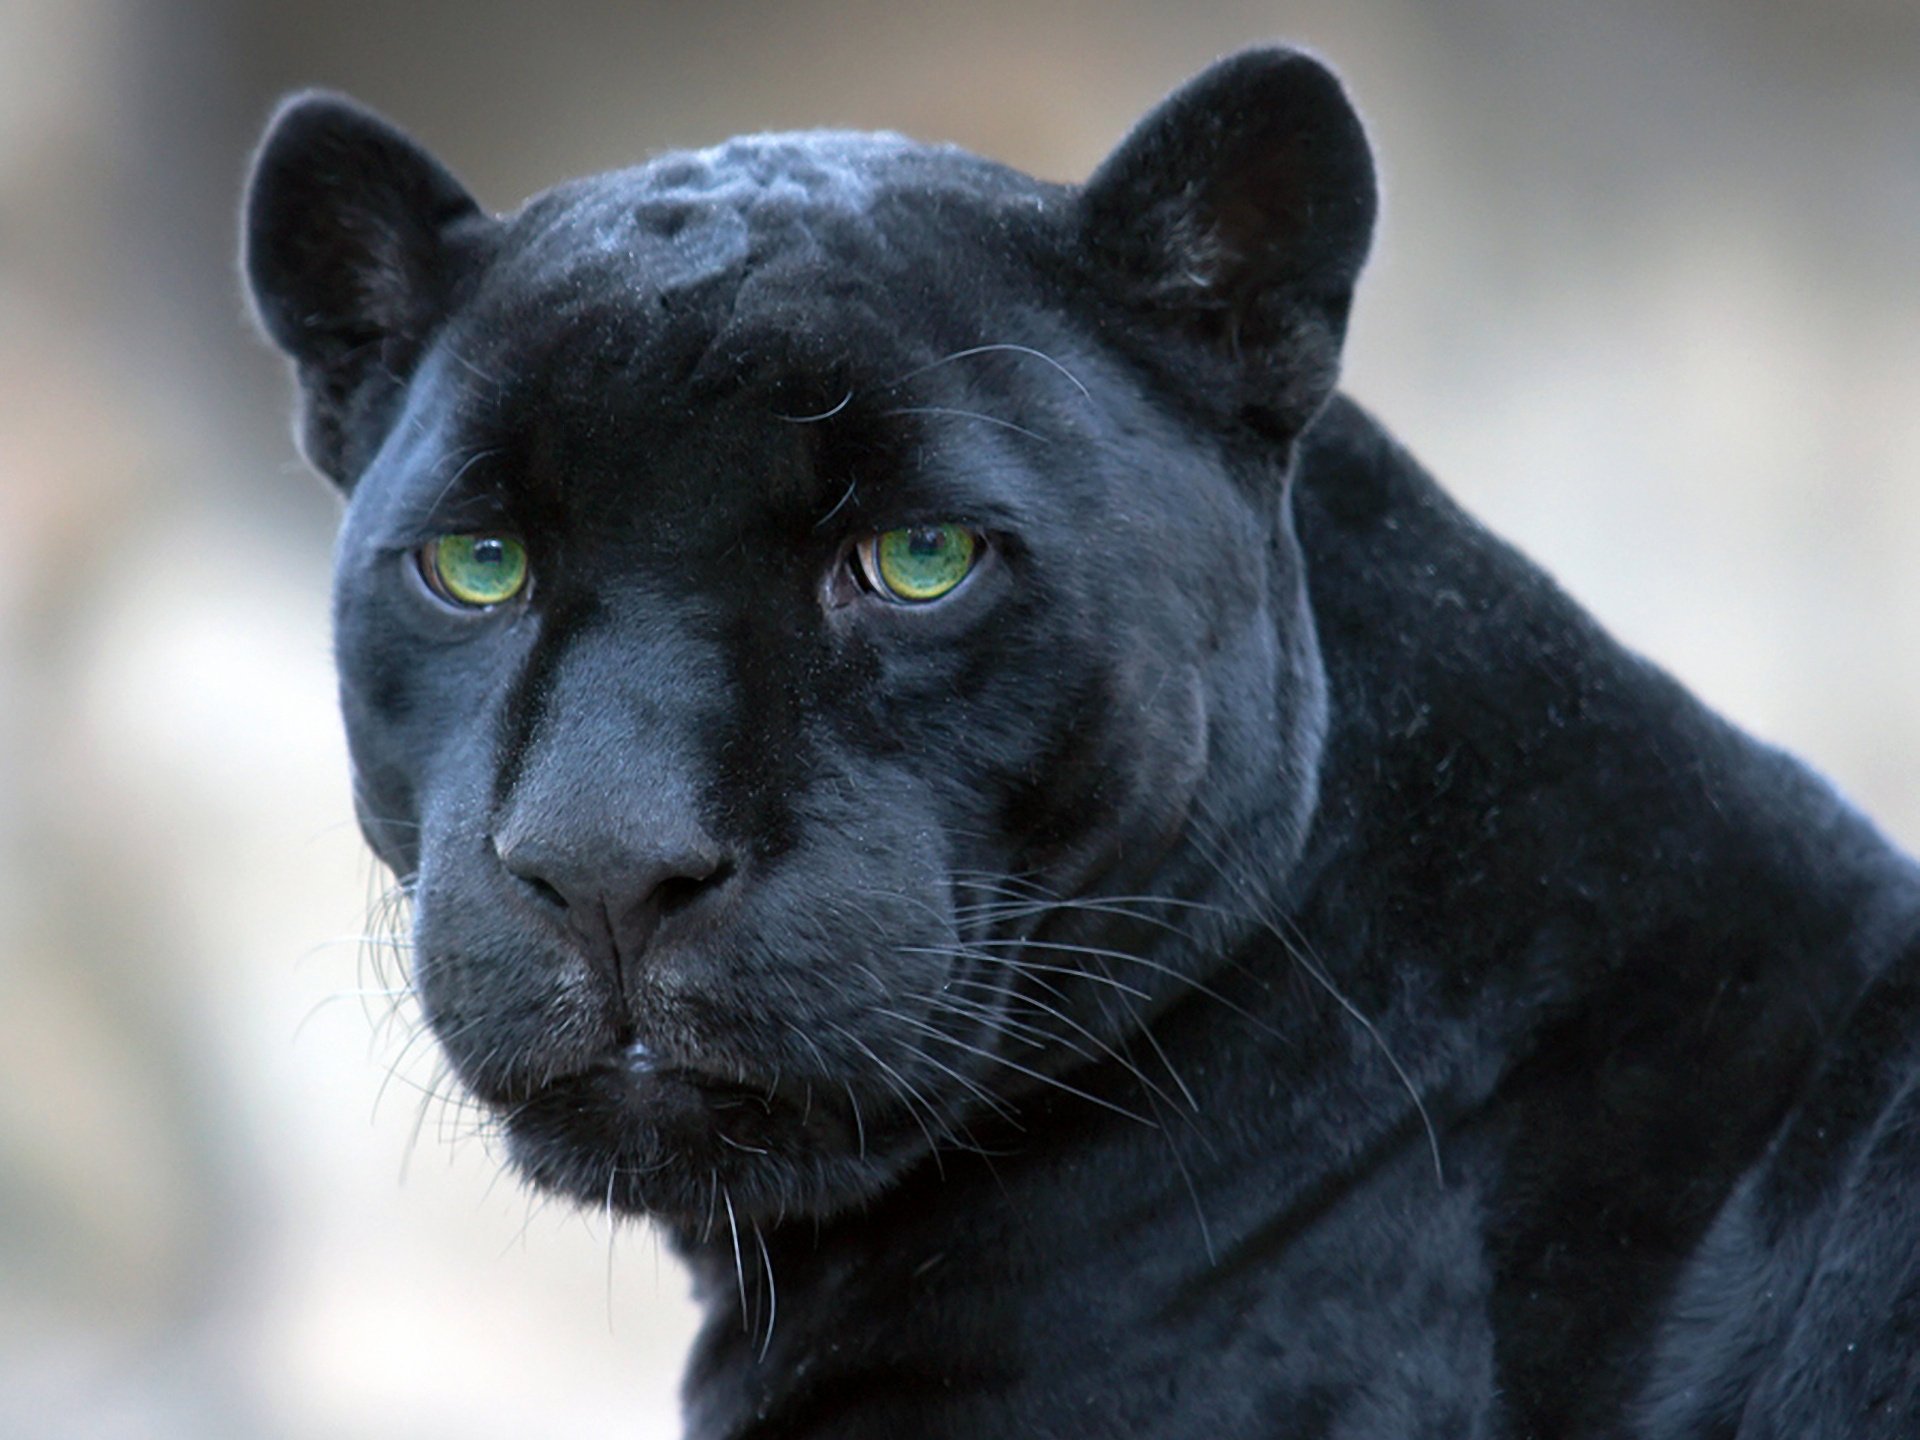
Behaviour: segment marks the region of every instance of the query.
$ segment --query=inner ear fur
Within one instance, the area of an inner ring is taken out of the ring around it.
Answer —
[[[1337,77],[1318,60],[1288,48],[1245,51],[1211,66],[1147,115],[1083,187],[1079,202],[1083,245],[1128,300],[1148,310],[1162,323],[1209,348],[1231,366],[1240,415],[1259,427],[1297,434],[1334,389],[1353,291],[1368,250],[1377,211],[1376,175],[1364,130]]]
[[[242,266],[260,326],[295,363],[302,392],[301,444],[311,463],[338,483],[349,487],[378,444],[405,381],[446,312],[453,288],[474,261],[488,221],[469,192],[437,161],[395,127],[345,96],[310,91],[284,101],[269,124],[252,167],[243,211]]]

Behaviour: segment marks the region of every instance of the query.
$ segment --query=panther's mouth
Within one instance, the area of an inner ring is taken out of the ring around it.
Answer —
[[[841,1089],[806,1077],[776,1076],[763,1080],[740,1073],[711,1058],[670,1054],[634,1041],[603,1060],[540,1085],[511,1103],[496,1106],[515,1162],[533,1184],[593,1205],[687,1221],[710,1210],[717,1190],[748,1210],[764,1195],[778,1203],[800,1175],[868,1161],[869,1136],[853,1100]]]
[[[815,1089],[809,1082],[776,1076],[765,1082],[757,1082],[710,1061],[684,1061],[674,1059],[637,1039],[626,1046],[618,1061],[630,1084],[640,1091],[657,1086],[679,1086],[694,1089],[715,1111],[757,1110],[762,1116],[773,1117],[778,1110],[797,1111],[805,1118],[815,1105]]]
[[[568,1103],[597,1107],[611,1105],[638,1125],[655,1125],[673,1116],[690,1098],[712,1113],[715,1137],[724,1142],[741,1138],[729,1131],[752,1130],[786,1118],[811,1127],[816,1112],[829,1119],[835,1108],[816,1085],[803,1078],[775,1075],[762,1081],[713,1057],[678,1055],[637,1040],[628,1042],[619,1052],[575,1072],[554,1077],[501,1107],[509,1121]]]

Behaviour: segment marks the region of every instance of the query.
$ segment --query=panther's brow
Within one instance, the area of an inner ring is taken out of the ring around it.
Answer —
[[[481,448],[461,462],[434,498],[428,513],[437,512],[444,505],[463,479],[476,465],[504,453],[504,447],[495,445]]]
[[[775,418],[789,423],[804,424],[821,422],[830,419],[844,411],[852,401],[855,393],[850,387],[840,401],[830,408],[817,414],[798,416],[775,412]]]
[[[826,514],[816,521],[813,528],[817,530],[825,527],[854,497],[858,488],[858,480],[850,480],[845,491]]]
[[[955,407],[939,406],[909,406],[882,412],[884,416],[942,415],[976,420],[1022,434],[1044,444],[1051,444],[1050,438],[1036,431],[1003,418],[980,412]]]
[[[991,353],[1015,353],[1038,359],[1054,369],[1071,383],[1085,399],[1091,400],[1091,393],[1086,385],[1066,366],[1056,358],[1030,346],[1009,342],[998,342],[978,345],[959,350],[910,370],[889,383],[885,388],[892,389],[930,371],[960,360]]]

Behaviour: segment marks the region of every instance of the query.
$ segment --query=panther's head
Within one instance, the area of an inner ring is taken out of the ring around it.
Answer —
[[[952,150],[844,133],[757,137],[560,187],[497,219],[403,135],[344,99],[307,94],[282,108],[261,147],[246,208],[245,267],[263,326],[297,366],[306,453],[348,496],[334,599],[338,657],[362,828],[413,897],[415,988],[459,1079],[502,1120],[515,1162],[540,1186],[691,1222],[722,1192],[744,1214],[825,1213],[867,1197],[910,1162],[1116,1043],[1190,982],[1223,937],[1139,896],[1205,896],[1230,832],[1263,836],[1262,864],[1283,870],[1313,807],[1324,689],[1284,494],[1292,441],[1328,396],[1375,205],[1367,145],[1336,80],[1303,55],[1267,50],[1224,61],[1153,112],[1083,188],[1047,185]]]

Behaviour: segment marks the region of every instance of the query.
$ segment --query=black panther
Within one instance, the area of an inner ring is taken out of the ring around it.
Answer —
[[[1718,719],[1461,511],[1367,413],[1334,390],[1351,300],[1376,217],[1367,138],[1338,81],[1315,59],[1277,48],[1227,58],[1152,111],[1083,186],[1046,184],[956,150],[841,132],[758,136],[561,186],[498,218],[398,130],[338,96],[296,96],[272,120],[245,202],[244,266],[263,328],[295,364],[305,454],[347,497],[333,604],[360,824],[413,901],[413,987],[457,1077],[502,1127],[513,1166],[537,1188],[656,1220],[689,1264],[708,1316],[685,1381],[693,1437],[1894,1437],[1920,1434],[1920,873],[1817,774]]]

